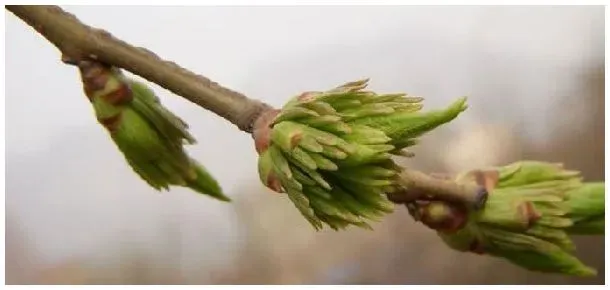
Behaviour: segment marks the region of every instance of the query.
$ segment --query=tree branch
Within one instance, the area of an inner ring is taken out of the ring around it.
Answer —
[[[258,117],[268,115],[263,113],[272,113],[273,108],[262,102],[250,99],[242,94],[223,87],[202,76],[189,71],[172,62],[164,60],[149,50],[136,47],[114,37],[106,31],[91,27],[81,22],[73,15],[56,6],[12,6],[8,5],[4,7],[31,26],[61,51],[63,63],[76,64],[83,60],[94,60],[129,71],[146,79],[226,119],[237,126],[241,130],[249,133],[253,133],[253,126]],[[457,201],[475,208],[479,207],[485,202],[486,192],[479,187],[459,184],[452,181],[436,179],[421,172],[405,169],[399,177],[404,189],[389,196],[397,202],[432,196],[442,200]]]
[[[461,183],[448,179],[436,178],[421,172],[414,170],[404,168],[399,177],[399,182],[401,189],[387,195],[389,199],[396,203],[407,203],[422,199],[425,200],[439,200],[463,204],[475,210],[482,208],[488,197],[488,193],[485,187],[475,183]]]
[[[223,87],[202,76],[191,72],[172,62],[164,60],[152,52],[144,48],[135,47],[121,40],[114,37],[106,31],[88,26],[81,22],[73,15],[56,6],[12,6],[8,5],[4,7],[34,28],[62,52],[62,59],[65,63],[74,64],[82,60],[91,59],[124,69],[142,77],[226,119],[237,126],[240,130],[251,133],[253,124],[259,114],[270,107],[262,102],[250,99],[242,94]]]

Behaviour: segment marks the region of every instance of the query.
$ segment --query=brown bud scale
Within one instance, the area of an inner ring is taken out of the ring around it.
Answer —
[[[276,117],[280,112],[280,110],[269,110],[261,114],[254,123],[252,134],[255,143],[255,147],[258,154],[261,154],[267,150],[270,145],[271,133],[271,125]]]
[[[121,83],[118,88],[108,93],[103,96],[104,100],[108,102],[113,105],[121,105],[126,104],[132,101],[133,99],[133,94],[131,89],[129,85],[124,83]]]
[[[98,120],[109,132],[114,133],[115,133],[119,126],[122,115],[123,114],[119,113],[115,115],[110,117],[103,118],[99,118]]]

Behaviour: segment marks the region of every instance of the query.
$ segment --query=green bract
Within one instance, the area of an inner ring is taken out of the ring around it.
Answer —
[[[604,234],[604,183],[582,183],[579,172],[565,170],[559,164],[531,161],[522,161],[486,172],[489,197],[483,210],[468,213],[464,226],[455,232],[439,230],[438,233],[449,246],[460,251],[469,251],[501,257],[529,270],[560,273],[581,276],[596,275],[596,270],[585,265],[574,256],[574,245],[568,234]],[[473,182],[471,173],[458,177],[458,182]],[[436,202],[435,207],[449,207]]]
[[[98,121],[107,129],[112,139],[120,150],[133,170],[152,187],[158,190],[168,190],[170,185],[174,185],[188,187],[200,193],[225,201],[230,200],[223,193],[218,183],[207,171],[203,166],[189,156],[183,148],[183,144],[193,144],[197,141],[187,132],[188,127],[186,123],[163,106],[155,93],[144,84],[128,78],[117,69],[94,62],[84,61],[79,64],[82,79],[85,92],[92,104]]]
[[[336,230],[352,225],[370,229],[369,222],[377,220],[393,210],[393,203],[386,198],[386,194],[394,189],[397,175],[401,169],[391,158],[393,154],[402,154],[401,149],[415,144],[417,137],[453,119],[466,108],[464,97],[443,111],[422,112],[422,98],[409,96],[405,94],[380,94],[363,90],[367,85],[368,79],[348,83],[326,92],[306,92],[288,102],[270,124],[269,143],[260,153],[259,164],[259,176],[265,185],[278,192],[285,192],[301,213],[318,230],[325,224]]]

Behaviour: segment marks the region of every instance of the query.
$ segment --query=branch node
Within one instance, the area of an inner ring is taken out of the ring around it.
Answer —
[[[479,210],[485,205],[488,195],[488,191],[485,187],[475,183],[461,183],[453,180],[442,178],[435,178],[418,171],[408,169],[404,169],[399,176],[400,188],[387,196],[392,202],[399,203],[408,203],[417,200],[437,200],[461,204],[473,210]]]

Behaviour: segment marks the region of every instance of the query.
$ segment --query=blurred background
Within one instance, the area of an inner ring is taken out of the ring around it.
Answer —
[[[226,121],[155,86],[164,103],[189,123],[200,144],[189,149],[218,179],[235,202],[227,204],[179,188],[162,194],[152,190],[133,173],[102,127],[97,124],[74,68],[61,64],[58,50],[6,10],[6,283],[11,284],[513,284],[604,284],[603,274],[596,278],[584,279],[528,272],[499,259],[455,252],[444,246],[435,233],[412,221],[404,208],[399,207],[372,231],[359,230],[314,232],[286,197],[267,191],[258,180],[252,138]],[[64,8],[92,26],[103,28],[134,45],[142,46],[237,91],[277,106],[304,90],[322,90],[363,77],[371,78],[371,89],[381,92],[404,92],[425,97],[428,108],[442,107],[460,96],[469,95],[470,109],[453,123],[424,138],[415,151],[417,156],[404,165],[435,172],[454,172],[532,158],[563,163],[582,172],[588,180],[604,180],[604,8],[592,6],[535,7],[431,6],[188,7],[70,6]],[[604,246],[602,237],[578,239],[579,257],[604,274]]]

